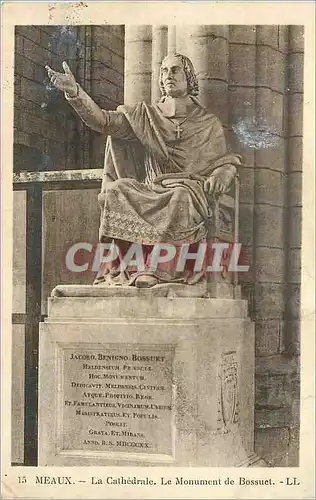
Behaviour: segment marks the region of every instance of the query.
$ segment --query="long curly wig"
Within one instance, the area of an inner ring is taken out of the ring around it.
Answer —
[[[188,94],[193,96],[197,96],[199,92],[199,87],[197,77],[195,73],[194,67],[191,61],[188,57],[178,53],[174,53],[169,55],[165,57],[163,61],[160,69],[159,80],[159,85],[162,95],[165,96],[166,94],[162,79],[162,73],[161,69],[165,60],[170,57],[174,57],[179,58],[181,62],[186,76],[188,87]]]

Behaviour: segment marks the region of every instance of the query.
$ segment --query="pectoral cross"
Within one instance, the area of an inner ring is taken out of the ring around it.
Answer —
[[[176,138],[179,139],[181,138],[181,134],[183,131],[183,129],[182,129],[180,124],[178,123],[177,122],[176,129]]]

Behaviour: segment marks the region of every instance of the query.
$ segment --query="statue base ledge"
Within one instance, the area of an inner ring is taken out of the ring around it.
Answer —
[[[100,285],[59,285],[54,288],[51,293],[51,297],[163,297],[174,298],[178,297],[183,298],[214,298],[241,299],[240,286],[223,283],[218,283],[187,285],[175,283],[169,283],[167,284],[159,284],[149,288],[138,288],[134,286],[111,286],[99,284]]]
[[[244,463],[239,464],[239,467],[247,467],[260,468],[265,467],[263,468],[270,467],[270,466],[263,458],[254,453],[250,455],[249,454],[247,461]]]

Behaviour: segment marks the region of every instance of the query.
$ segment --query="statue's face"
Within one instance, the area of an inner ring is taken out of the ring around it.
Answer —
[[[187,94],[187,87],[188,87],[186,75],[184,71],[182,63],[180,59],[172,56],[173,57],[167,57],[163,62],[161,68],[162,81],[166,94],[175,97],[183,96]]]

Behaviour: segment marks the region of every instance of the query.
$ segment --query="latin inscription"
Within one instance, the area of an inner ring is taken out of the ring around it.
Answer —
[[[172,417],[173,413],[172,380],[173,348],[168,346],[151,346],[111,345],[99,348],[73,349],[68,348],[63,351],[64,368],[63,387],[63,437],[63,450],[80,450],[161,454],[172,455]]]

